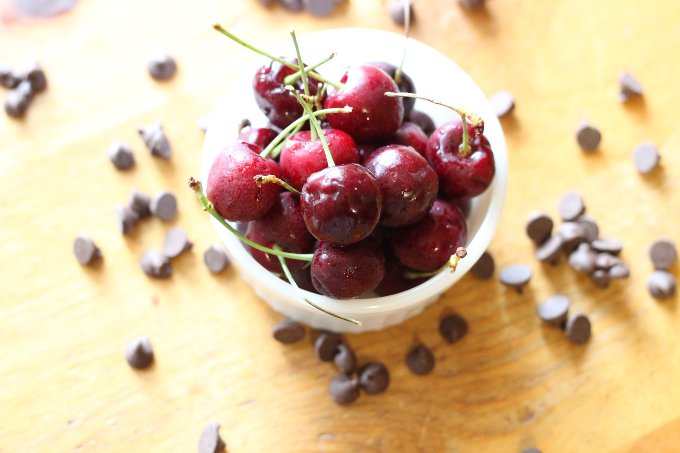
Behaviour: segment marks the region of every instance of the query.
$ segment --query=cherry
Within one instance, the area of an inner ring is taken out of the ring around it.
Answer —
[[[315,252],[311,266],[312,284],[322,294],[343,299],[354,298],[374,290],[383,278],[385,269],[385,261],[381,248],[371,239],[347,246],[339,246],[325,242],[321,242]]]
[[[442,200],[436,200],[427,215],[416,224],[391,231],[389,239],[390,247],[402,264],[417,271],[428,272],[435,271],[445,264],[456,251],[457,247],[465,245],[467,237],[467,228],[464,216],[456,206]]]
[[[263,149],[267,147],[277,136],[278,132],[268,127],[262,128],[250,128],[246,130],[241,132],[238,139],[258,146]]]
[[[300,191],[310,175],[327,167],[328,165],[322,144],[319,138],[312,138],[311,132],[305,131],[297,133],[290,137],[284,146],[280,155],[280,165],[284,176],[292,186]],[[339,165],[360,162],[356,143],[349,134],[337,129],[328,129],[323,131],[334,162]]]
[[[400,293],[412,288],[427,280],[427,278],[422,278],[410,280],[405,278],[404,275],[406,269],[391,252],[385,252],[385,271],[384,276],[380,283],[374,290],[377,295],[382,296],[387,296]]]
[[[340,129],[348,133],[356,140],[363,143],[374,143],[388,138],[397,131],[402,122],[404,114],[404,108],[402,99],[386,97],[384,92],[397,91],[398,87],[395,83],[385,72],[374,66],[368,65],[350,66],[343,75],[340,81],[343,85],[340,89],[330,86],[324,104],[324,108],[343,107],[347,105],[353,108],[352,113],[331,114],[326,117],[333,128]]]
[[[413,148],[401,145],[391,145],[377,149],[365,162],[366,169],[374,175],[382,192],[382,205],[381,224],[390,227],[399,227],[413,224],[425,216],[436,200],[438,188],[438,177],[422,155],[418,154]]]
[[[460,197],[458,198],[450,198],[445,200],[455,205],[464,215],[466,219],[468,217],[471,211],[472,204],[472,200],[468,197]]]
[[[248,245],[248,251],[255,260],[266,269],[277,274],[283,274],[283,270],[279,260],[276,255],[258,250]],[[263,246],[271,248],[274,246],[275,242],[268,238],[268,230],[261,224],[256,224],[250,221],[246,234],[247,238]],[[290,270],[294,271],[299,269],[306,264],[304,261],[289,259],[285,259],[286,263]],[[307,253],[310,249],[299,249],[282,247],[285,251],[289,251],[295,253]]]
[[[281,192],[278,197],[277,201],[271,209],[261,217],[250,222],[249,229],[254,229],[260,232],[264,238],[274,243],[281,245],[284,249],[298,253],[305,253],[312,250],[315,240],[308,231],[305,224],[300,207],[299,197],[289,192]]]
[[[292,272],[292,275],[298,287],[307,291],[314,293],[319,293],[313,285],[311,275],[311,270],[310,266],[305,266]]]
[[[485,191],[492,182],[495,172],[494,156],[488,141],[479,128],[473,128],[468,125],[469,143],[464,143],[463,124],[461,120],[454,120],[443,125],[436,129],[429,139],[426,154],[427,159],[440,177],[440,186],[443,193],[448,197],[474,197]]]
[[[415,93],[416,91],[414,82],[407,74],[402,71],[400,75],[400,79],[398,82],[395,77],[398,69],[397,66],[387,62],[381,61],[377,62],[372,62],[368,64],[379,68],[389,75],[396,83],[400,92]],[[404,118],[408,117],[413,109],[416,100],[412,98],[403,98],[404,108]]]
[[[434,131],[436,127],[434,122],[431,117],[427,114],[421,111],[417,110],[412,110],[407,118],[408,118],[408,121],[412,122],[418,125],[423,131],[429,137]]]
[[[303,187],[300,200],[303,216],[309,232],[319,240],[341,245],[349,245],[360,241],[370,235],[380,218],[382,199],[380,187],[374,177],[363,167],[356,163],[326,168],[311,175]]]
[[[275,161],[261,157],[258,153],[263,150],[255,145],[241,141],[236,141],[219,153],[213,163],[208,176],[206,192],[207,198],[213,205],[218,214],[229,221],[250,221],[263,215],[276,203],[280,189],[279,185],[272,184],[258,185],[254,178],[259,175],[275,175],[281,178],[281,170]]]
[[[365,161],[378,147],[379,146],[367,144],[358,144],[357,149],[359,156],[362,166]]]
[[[425,155],[428,141],[428,137],[419,125],[413,122],[405,121],[399,128],[392,139],[392,143],[397,144],[410,146],[423,156]]]

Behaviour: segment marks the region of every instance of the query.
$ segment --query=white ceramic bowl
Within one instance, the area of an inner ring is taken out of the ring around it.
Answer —
[[[455,273],[443,272],[415,288],[392,296],[349,300],[338,300],[304,291],[307,298],[326,309],[355,318],[363,324],[358,326],[327,315],[306,304],[289,284],[263,268],[253,259],[238,239],[213,219],[216,230],[243,277],[252,287],[257,295],[277,311],[316,328],[344,332],[361,332],[380,329],[397,324],[419,313],[428,305],[434,302],[466,273],[486,249],[497,227],[506,194],[508,179],[508,163],[505,143],[501,127],[483,92],[463,70],[441,53],[418,41],[410,39],[404,69],[415,82],[417,93],[454,105],[469,109],[482,116],[485,122],[485,134],[491,143],[495,158],[496,174],[493,183],[485,193],[473,200],[471,213],[468,219],[468,256],[461,261]],[[323,74],[336,80],[347,65],[375,61],[385,61],[399,65],[405,37],[390,32],[368,29],[332,29],[298,37],[303,58],[309,64],[321,60],[334,50],[338,55],[320,69]],[[252,119],[254,125],[266,125],[266,119],[256,106],[252,92],[251,83],[256,67],[244,70],[244,77],[232,85],[211,116],[204,144],[201,175],[205,183],[211,165],[218,152],[235,139],[234,126],[244,118]],[[438,125],[456,118],[456,114],[445,108],[418,100],[415,107],[429,114]],[[294,50],[291,43],[281,47],[279,55],[294,55]]]

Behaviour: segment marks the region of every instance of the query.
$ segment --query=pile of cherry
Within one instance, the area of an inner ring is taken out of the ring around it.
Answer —
[[[253,86],[255,101],[269,121],[268,127],[244,127],[236,140],[219,152],[211,167],[203,196],[201,185],[192,179],[192,186],[212,216],[241,224],[245,237],[232,228],[248,245],[252,256],[266,269],[286,276],[305,289],[336,298],[355,298],[372,292],[382,296],[404,291],[457,261],[467,240],[466,218],[472,198],[487,190],[495,174],[494,156],[483,130],[483,122],[476,116],[454,108],[456,117],[437,128],[427,115],[414,109],[414,82],[396,66],[385,62],[358,64],[346,68],[337,83],[324,78],[314,67],[301,66],[298,58],[277,58],[251,47],[216,24],[216,30],[272,59],[254,73]]]

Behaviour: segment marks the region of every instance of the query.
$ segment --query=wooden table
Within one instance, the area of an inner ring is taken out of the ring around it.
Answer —
[[[270,327],[282,317],[265,307],[233,269],[215,278],[202,266],[202,253],[217,237],[184,182],[198,172],[202,137],[195,124],[253,56],[214,33],[209,26],[216,20],[265,47],[285,38],[293,26],[300,33],[333,27],[362,26],[398,31],[386,15],[387,0],[354,0],[328,20],[262,7],[254,0],[183,2],[82,0],[71,13],[52,19],[4,23],[0,29],[0,61],[18,67],[29,57],[37,57],[48,71],[49,91],[37,97],[24,122],[0,116],[0,395],[0,452],[180,452],[195,451],[199,434],[207,422],[219,422],[230,452],[354,451],[511,452],[535,445],[547,452],[680,451],[680,326],[676,298],[660,303],[648,296],[644,283],[652,268],[646,252],[651,242],[662,235],[679,241],[680,106],[680,3],[676,1],[493,0],[485,13],[464,13],[453,0],[417,0],[414,36],[447,54],[467,70],[487,93],[509,88],[517,98],[516,114],[504,124],[511,162],[510,187],[502,221],[490,248],[500,267],[515,262],[530,263],[536,275],[522,297],[493,281],[480,282],[468,276],[421,316],[385,331],[346,337],[362,362],[373,358],[387,363],[393,380],[385,396],[362,396],[355,405],[340,408],[330,401],[326,390],[335,368],[316,361],[309,340],[287,348],[269,338]],[[537,208],[555,215],[558,198],[569,188],[581,191],[604,236],[622,239],[625,259],[632,266],[632,278],[601,290],[566,266],[540,267],[523,229],[528,214]],[[146,248],[159,247],[168,224],[148,220],[129,238],[118,233],[113,205],[125,201],[132,186],[150,192],[171,188],[179,195],[180,215],[172,224],[186,229],[195,243],[194,252],[177,259],[170,281],[151,281],[140,272],[137,260]],[[571,296],[574,310],[591,315],[594,336],[586,347],[571,346],[559,331],[543,326],[534,314],[536,303],[557,291]],[[160,162],[145,153],[135,127],[161,117],[176,152],[170,162]],[[438,361],[433,375],[416,378],[405,369],[404,354],[416,336],[432,347]],[[158,358],[154,367],[145,373],[131,370],[122,357],[127,342],[143,334],[151,337]],[[161,84],[149,79],[144,63],[156,49],[166,49],[178,58],[180,69],[175,80]],[[631,150],[644,139],[659,144],[664,168],[645,178],[637,174],[631,162]],[[446,345],[436,331],[439,316],[451,309],[468,319],[471,331],[461,343]],[[79,233],[89,233],[104,251],[104,262],[92,269],[79,266],[72,255],[72,239]],[[115,171],[107,160],[105,149],[116,138],[133,143],[138,166],[128,174]],[[587,156],[576,147],[573,132],[583,116],[603,130],[602,149]],[[622,106],[617,99],[617,76],[627,68],[645,84],[645,101]]]

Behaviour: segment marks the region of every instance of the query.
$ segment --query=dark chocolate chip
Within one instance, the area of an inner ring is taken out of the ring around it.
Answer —
[[[621,263],[621,260],[615,256],[608,253],[599,253],[596,258],[595,265],[598,269],[608,270],[616,265]]]
[[[432,134],[436,128],[435,124],[431,117],[427,114],[421,111],[415,109],[410,112],[409,117],[409,121],[414,123],[418,125],[428,136]]]
[[[563,241],[560,235],[553,235],[540,246],[536,249],[535,256],[538,261],[543,262],[547,262],[554,265],[561,261]]]
[[[501,118],[513,112],[515,107],[515,103],[513,95],[508,91],[500,91],[491,96],[489,100],[494,111],[497,117]]]
[[[568,260],[571,267],[578,272],[590,273],[594,270],[596,266],[597,254],[591,249],[587,243],[581,243],[569,256]]]
[[[433,371],[435,364],[435,359],[433,354],[428,347],[421,343],[411,348],[406,357],[406,362],[407,366],[411,372],[417,375],[425,375],[429,374]]]
[[[490,278],[493,276],[495,269],[495,263],[492,255],[485,251],[480,257],[476,263],[472,266],[471,271],[473,276],[479,279],[485,280]]]
[[[599,236],[599,228],[596,222],[592,217],[587,214],[582,214],[584,215],[579,216],[575,221],[584,229],[587,242],[591,242],[597,240]]]
[[[94,261],[102,256],[100,249],[96,245],[89,237],[83,236],[79,236],[74,241],[73,247],[74,253],[78,261],[82,265],[87,265],[93,263]]]
[[[134,155],[131,147],[124,142],[116,141],[109,146],[107,153],[110,160],[116,169],[121,170],[126,170],[132,168],[135,163]]]
[[[530,447],[522,450],[521,453],[542,453],[540,449],[534,447]]]
[[[551,235],[554,224],[552,219],[547,214],[540,212],[534,212],[529,217],[526,224],[526,232],[529,238],[537,245],[543,244]]]
[[[563,195],[558,206],[558,212],[563,221],[571,221],[575,220],[585,212],[585,205],[582,197],[578,192],[570,191]]]
[[[175,195],[168,191],[163,191],[156,194],[152,199],[150,203],[150,210],[152,214],[161,220],[168,221],[174,218],[177,213],[177,201]]]
[[[190,251],[194,244],[190,242],[185,232],[179,228],[172,228],[166,233],[163,244],[163,254],[171,259],[177,257],[186,251]]]
[[[292,344],[300,341],[305,337],[306,331],[304,325],[291,319],[285,319],[273,326],[272,333],[273,338],[284,344]]]
[[[616,256],[620,254],[623,248],[623,244],[619,241],[615,239],[598,239],[591,242],[591,246],[593,250],[603,253],[608,253],[612,255]]]
[[[148,71],[150,75],[154,80],[161,81],[167,80],[173,77],[177,70],[177,64],[174,58],[166,54],[158,54],[149,59],[147,66]]]
[[[154,359],[154,354],[152,346],[148,337],[142,337],[129,344],[126,349],[125,356],[128,363],[132,368],[139,369],[143,369],[150,366]]]
[[[356,370],[357,365],[357,361],[355,353],[346,345],[341,343],[337,348],[337,352],[334,357],[334,362],[336,367],[340,373],[349,375],[353,374]]]
[[[643,93],[643,88],[639,81],[631,74],[627,72],[622,72],[619,77],[619,98],[621,102],[626,102],[631,98],[635,96],[641,96]]]
[[[198,453],[224,453],[226,450],[226,446],[219,433],[220,427],[219,423],[210,423],[203,430],[199,439],[198,448]]]
[[[130,233],[135,226],[139,223],[140,218],[138,214],[134,211],[128,207],[118,204],[116,207],[117,218],[118,222],[119,230],[122,234],[126,235]]]
[[[149,250],[140,258],[140,265],[143,271],[147,276],[160,279],[170,277],[173,269],[169,258],[155,250]]]
[[[654,267],[657,270],[668,270],[675,262],[677,258],[677,251],[674,242],[665,239],[663,240],[659,240],[653,243],[649,251],[650,257]]]
[[[610,279],[621,279],[628,278],[630,274],[629,268],[623,263],[619,263],[610,268],[608,272]]]
[[[529,266],[522,264],[514,264],[506,267],[502,270],[499,276],[500,281],[505,285],[515,289],[519,293],[521,294],[524,286],[529,283],[533,274],[531,269]]]
[[[4,108],[7,115],[13,118],[23,118],[25,115],[32,99],[32,95],[29,82],[24,80],[8,92],[5,99]]]
[[[391,0],[389,6],[389,14],[392,21],[398,25],[403,26],[405,25],[406,21],[405,2],[408,6],[410,19],[411,24],[414,22],[414,11],[413,9],[412,0]]]
[[[139,127],[138,131],[146,147],[152,156],[168,159],[172,156],[172,150],[169,142],[165,134],[160,121],[158,121],[147,126]]]
[[[379,362],[369,362],[362,366],[359,371],[359,385],[367,394],[377,394],[383,392],[388,388],[390,380],[389,372],[385,365]]]
[[[314,16],[319,17],[325,17],[331,15],[339,2],[339,0],[303,0],[304,7],[308,12]]]
[[[601,141],[602,136],[600,131],[596,128],[586,123],[582,123],[578,128],[576,134],[576,139],[578,144],[583,151],[591,152],[597,149]]]
[[[452,344],[463,338],[468,333],[468,324],[464,318],[456,314],[451,314],[441,318],[439,325],[439,332],[446,342]]]
[[[657,299],[665,299],[671,297],[675,293],[676,287],[676,280],[675,276],[666,271],[660,270],[652,272],[647,281],[647,287],[650,294]]]
[[[559,226],[558,233],[562,240],[562,246],[563,250],[569,253],[575,249],[579,244],[586,241],[586,233],[584,228],[579,224],[575,222],[564,222]]]
[[[460,5],[469,9],[479,9],[485,6],[485,0],[457,0]]]
[[[335,332],[321,332],[316,339],[314,347],[316,356],[323,361],[332,361],[338,351],[338,347],[342,342],[341,336]]]
[[[549,324],[556,327],[562,328],[566,324],[570,303],[569,299],[566,295],[556,294],[545,299],[537,308],[537,313],[540,319]]]
[[[598,287],[603,289],[608,287],[611,279],[608,271],[603,269],[595,269],[590,275],[591,281]]]
[[[230,264],[230,260],[224,249],[218,246],[212,246],[206,250],[204,254],[204,262],[211,273],[220,273]]]
[[[140,219],[143,218],[149,217],[151,214],[150,208],[151,198],[148,194],[141,192],[133,188],[128,199],[127,206],[139,215]]]
[[[634,165],[637,171],[641,174],[645,174],[649,173],[657,167],[660,161],[660,155],[657,147],[653,143],[645,142],[635,148],[632,155]]]
[[[332,380],[329,386],[329,392],[333,401],[338,404],[343,405],[350,404],[357,400],[359,396],[359,386],[357,377],[352,377],[345,375],[339,375]]]
[[[576,314],[568,319],[565,329],[565,334],[570,341],[575,344],[581,345],[587,342],[591,335],[591,324],[589,318],[583,314]]]
[[[47,87],[47,79],[44,71],[37,62],[33,62],[27,70],[25,74],[25,78],[30,84],[32,93],[36,94],[44,91]]]
[[[0,86],[9,89],[13,89],[23,80],[22,76],[18,72],[14,71],[9,68],[5,66],[0,66]]]
[[[260,4],[262,4],[264,6],[268,6],[272,5],[274,0],[259,0]]]
[[[299,12],[303,10],[303,5],[302,0],[280,0],[280,5],[281,3],[282,7],[289,11],[294,12]]]

